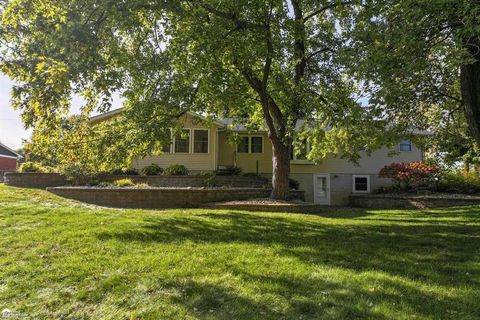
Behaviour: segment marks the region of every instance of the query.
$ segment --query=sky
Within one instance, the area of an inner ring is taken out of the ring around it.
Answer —
[[[22,147],[22,141],[25,139],[29,139],[32,131],[31,129],[25,129],[20,116],[20,112],[15,110],[11,107],[10,98],[11,90],[14,83],[6,76],[0,73],[0,142],[6,145],[12,149],[16,150]],[[72,105],[71,114],[79,113],[80,108],[84,102],[80,97],[74,96],[72,99]],[[112,106],[112,110],[121,106],[121,100],[118,95],[114,95]]]
[[[0,142],[15,150],[21,148],[22,144],[22,139],[27,139],[30,137],[31,131],[25,129],[20,118],[20,112],[13,110],[10,104],[10,95],[13,82],[7,77],[0,73]]]

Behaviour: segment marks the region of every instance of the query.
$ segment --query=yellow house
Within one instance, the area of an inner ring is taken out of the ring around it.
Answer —
[[[207,121],[200,116],[191,113],[187,113],[179,119],[185,131],[183,135],[173,137],[170,145],[166,146],[162,155],[149,155],[136,159],[133,163],[133,167],[140,170],[144,167],[154,163],[164,168],[174,164],[181,164],[185,166],[193,173],[201,171],[207,171],[229,166],[235,166],[241,168],[243,173],[256,173],[269,177],[272,173],[272,146],[266,131],[251,133],[242,128],[229,129],[226,121],[216,121],[207,125]],[[292,155],[291,166],[291,177],[300,183],[300,189],[305,191],[305,197],[307,201],[328,205],[343,205],[347,203],[349,195],[353,193],[369,193],[381,186],[388,185],[391,181],[379,178],[378,174],[382,167],[393,162],[410,162],[423,160],[423,152],[409,141],[405,140],[399,143],[397,155],[389,155],[389,148],[383,148],[374,152],[369,156],[364,153],[357,166],[347,160],[329,156],[320,163],[316,163]],[[91,123],[95,124],[109,119],[120,113],[122,109],[118,109],[91,118]],[[234,144],[229,137],[233,132],[239,136]]]

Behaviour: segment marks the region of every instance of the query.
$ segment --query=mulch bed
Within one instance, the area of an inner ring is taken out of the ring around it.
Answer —
[[[234,201],[219,202],[206,204],[202,207],[215,209],[238,210],[270,212],[279,212],[302,213],[318,213],[325,210],[326,206],[297,200],[285,201],[279,200],[275,200],[268,198],[259,198],[255,199]]]

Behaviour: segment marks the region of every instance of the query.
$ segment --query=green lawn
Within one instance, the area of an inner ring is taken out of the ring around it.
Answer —
[[[206,210],[124,210],[99,208],[59,198],[44,191],[11,188],[0,185],[0,311],[6,307],[19,313],[25,319],[337,319],[480,319],[480,207],[475,207],[420,211],[368,211],[356,209],[328,210],[323,216]]]

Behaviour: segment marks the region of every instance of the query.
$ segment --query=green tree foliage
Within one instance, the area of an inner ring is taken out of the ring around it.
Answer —
[[[125,113],[121,119],[103,127],[108,134],[88,135],[101,143],[84,143],[90,146],[99,146],[101,157],[109,163],[130,161],[134,156],[155,153],[169,137],[165,128],[175,127],[175,120],[188,110],[213,117],[230,117],[252,129],[266,126],[273,146],[273,197],[284,198],[288,195],[289,157],[292,144],[306,140],[313,144],[308,158],[320,160],[328,154],[336,154],[356,162],[360,148],[369,152],[384,144],[393,144],[396,126],[393,122],[385,129],[387,117],[359,104],[361,82],[348,76],[347,69],[357,58],[349,48],[352,42],[349,34],[341,26],[359,7],[360,1],[313,0],[265,1],[229,0],[225,1],[201,0],[125,1],[59,0],[53,1],[12,0],[1,3],[2,26],[0,36],[5,46],[1,69],[18,83],[13,92],[14,106],[22,111],[25,124],[35,127],[38,135],[52,134],[56,138],[63,118],[68,113],[70,95],[74,93],[83,96],[87,102],[83,112],[108,110],[113,93],[120,92],[125,100]],[[97,166],[106,166],[103,162],[89,162]]]
[[[460,117],[458,112],[463,111],[463,120],[468,126],[461,136],[468,135],[480,147],[480,2],[476,0],[457,0],[453,1],[437,0],[373,0],[367,2],[345,21],[344,27],[351,31],[353,52],[358,56],[352,67],[355,71],[355,76],[361,81],[372,106],[377,109],[377,113],[405,127],[412,126],[439,129],[438,123],[432,122],[432,113],[437,113],[444,130],[448,125],[448,119],[452,117]]]

